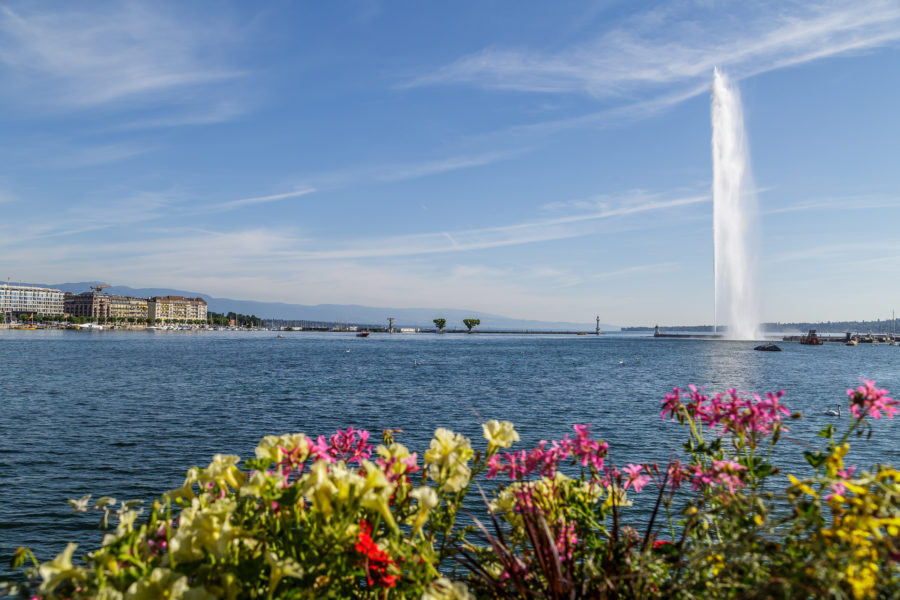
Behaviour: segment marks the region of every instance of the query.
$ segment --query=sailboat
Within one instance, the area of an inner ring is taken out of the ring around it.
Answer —
[[[896,339],[895,328],[895,311],[892,310],[892,325],[890,345],[893,346],[899,345]]]

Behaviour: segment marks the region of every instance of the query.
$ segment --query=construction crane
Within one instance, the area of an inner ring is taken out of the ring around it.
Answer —
[[[98,293],[99,293],[104,289],[112,286],[109,285],[111,284],[99,284],[101,285],[94,286],[90,286],[91,289]]]

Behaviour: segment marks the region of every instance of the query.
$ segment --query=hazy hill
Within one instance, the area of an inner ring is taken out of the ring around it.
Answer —
[[[256,316],[267,319],[300,320],[378,325],[387,325],[387,317],[394,317],[394,327],[433,327],[433,318],[445,318],[449,329],[464,328],[462,319],[472,317],[481,319],[480,330],[593,331],[596,323],[560,322],[550,322],[518,319],[471,310],[443,308],[406,308],[327,304],[308,305],[216,298],[199,292],[161,288],[133,288],[125,286],[113,286],[102,290],[107,293],[138,297],[177,295],[188,297],[202,297],[208,304],[209,310],[220,313],[232,312]],[[90,291],[90,286],[100,282],[54,283],[50,287],[77,293]],[[619,330],[618,326],[601,323],[601,328],[608,331]]]

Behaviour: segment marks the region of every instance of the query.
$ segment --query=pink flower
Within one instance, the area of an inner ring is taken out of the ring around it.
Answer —
[[[662,418],[670,418],[683,423],[686,417],[697,420],[711,428],[718,428],[722,434],[731,434],[753,448],[758,444],[760,436],[772,434],[785,416],[790,414],[787,408],[780,403],[784,391],[767,393],[764,399],[755,394],[750,397],[746,397],[734,389],[730,389],[724,394],[718,393],[711,398],[701,393],[701,388],[691,385],[688,394],[678,388],[674,388],[672,394],[667,394],[663,403]]]
[[[700,465],[692,465],[693,488],[696,490],[702,487],[714,487],[719,485],[723,485],[728,487],[730,493],[734,493],[735,487],[741,487],[745,484],[739,475],[747,468],[731,460],[724,460],[722,461],[713,461],[709,468],[705,469]]]
[[[848,388],[847,392],[850,397],[850,409],[854,417],[859,420],[866,416],[870,416],[880,420],[882,411],[890,419],[899,412],[896,407],[900,402],[894,400],[888,396],[888,389],[876,389],[874,381],[859,379],[865,384],[854,390]]]
[[[650,480],[648,476],[640,474],[643,469],[643,465],[634,465],[629,462],[628,466],[623,468],[623,472],[628,475],[624,484],[624,489],[628,489],[629,486],[632,486],[636,492],[640,492],[642,489]]]
[[[857,468],[855,466],[851,466],[846,469],[837,471],[837,476],[842,479],[851,479],[853,471]]]
[[[825,497],[826,500],[830,500],[835,494],[841,496],[845,496],[847,491],[846,487],[843,483],[839,482],[834,482],[829,485],[834,494],[830,494]]]
[[[405,458],[399,458],[396,456],[391,456],[389,460],[379,457],[375,461],[385,474],[388,480],[393,483],[404,478],[407,480],[409,475],[422,470],[417,464],[417,453],[413,453]],[[401,465],[401,468],[396,468],[397,465]]]
[[[561,558],[571,561],[574,556],[574,552],[579,540],[576,532],[574,523],[566,523],[564,519],[560,518],[557,523],[555,539],[557,550]]]
[[[343,460],[348,464],[354,462],[361,463],[362,460],[370,457],[374,447],[366,442],[371,434],[365,430],[355,430],[352,426],[344,431],[338,429],[335,434],[330,437],[330,447],[328,451],[332,458],[339,460]]]
[[[330,453],[330,447],[323,436],[321,434],[317,439],[315,443],[310,442],[309,451],[309,456],[314,458],[316,460],[323,460],[330,464],[336,462]]]
[[[596,473],[602,471],[605,457],[609,444],[590,438],[590,427],[586,425],[575,425],[576,438],[570,438],[567,434],[562,440],[549,442],[543,440],[529,452],[523,450],[513,453],[495,454],[488,461],[488,479],[496,478],[500,473],[507,473],[511,480],[524,478],[534,473],[550,477],[557,471],[560,464],[569,459],[583,467],[589,467]]]

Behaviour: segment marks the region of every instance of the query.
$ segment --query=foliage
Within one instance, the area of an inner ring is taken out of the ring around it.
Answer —
[[[212,325],[223,326],[229,326],[233,320],[236,327],[258,328],[263,326],[263,319],[259,318],[254,315],[246,315],[233,312],[224,313],[207,312],[207,323]]]
[[[771,458],[791,416],[779,391],[762,397],[730,391],[709,397],[700,388],[676,389],[662,401],[662,418],[688,427],[684,463],[610,465],[607,443],[593,437],[588,425],[575,425],[574,433],[527,450],[509,450],[520,438],[510,422],[489,421],[482,426],[486,447],[476,452],[468,438],[440,427],[421,460],[385,430],[379,446],[369,443],[369,433],[351,428],[314,439],[298,433],[264,437],[243,469],[237,456],[216,455],[208,467],[190,469],[182,487],[155,501],[141,520],[138,506],[103,497],[92,505],[89,496],[70,502],[76,511],[97,510],[114,525],[99,548],[76,562],[72,543],[54,560],[40,564],[27,549],[16,553],[17,567],[31,560],[31,583],[18,591],[41,598],[424,598],[871,598],[900,596],[900,473],[883,464],[866,471],[847,465],[851,435],[872,434],[869,420],[896,415],[898,403],[868,380],[849,393],[848,425],[840,437],[832,424],[820,431],[826,447],[806,453],[810,476],[783,479]],[[473,480],[481,473],[497,487],[484,496],[487,518],[472,517],[475,527],[460,527],[456,521]],[[652,510],[641,533],[635,527],[631,495],[653,489]]]
[[[442,331],[446,326],[447,322],[445,318],[437,318],[433,320],[433,322],[438,331]]]
[[[476,326],[480,325],[480,319],[474,318],[467,318],[463,320],[464,325],[468,328],[469,332]]]

